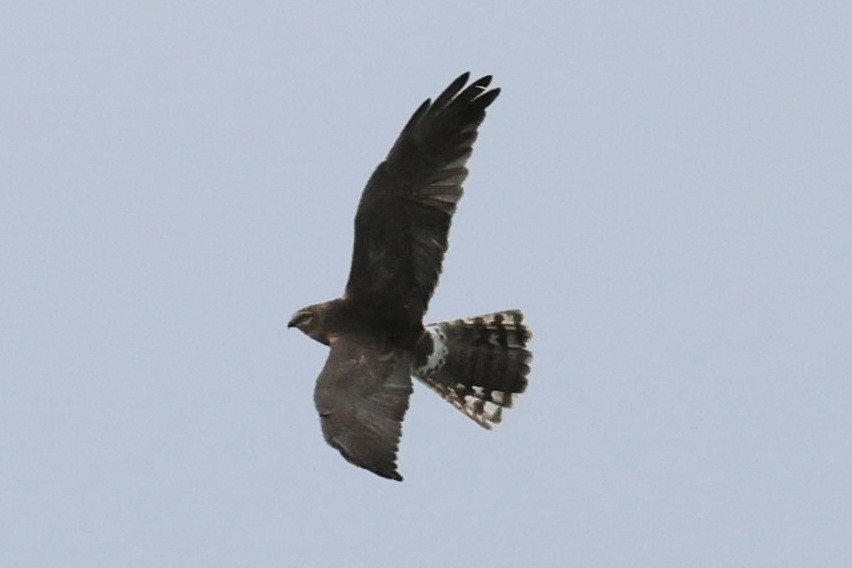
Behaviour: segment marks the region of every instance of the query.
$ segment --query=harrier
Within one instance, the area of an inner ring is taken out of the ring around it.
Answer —
[[[531,354],[525,347],[531,335],[518,309],[425,325],[421,322],[441,272],[452,216],[463,193],[462,185],[469,172],[465,167],[487,108],[499,95],[500,89],[487,90],[492,78],[488,75],[465,87],[470,76],[466,72],[450,84],[434,101],[426,100],[413,114],[385,159],[374,171],[362,194],[355,219],[354,249],[348,282],[341,298],[299,309],[288,323],[331,349],[315,388],[315,400],[325,440],[350,462],[383,477],[401,481],[396,462],[402,422],[412,391],[412,375],[486,429],[500,422],[503,409],[511,407],[515,396],[526,389]]]

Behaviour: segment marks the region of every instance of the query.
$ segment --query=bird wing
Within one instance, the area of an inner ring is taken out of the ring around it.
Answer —
[[[410,374],[413,355],[409,351],[401,350],[376,340],[341,337],[333,342],[329,356],[316,384],[315,399],[325,440],[353,464],[390,479],[403,480],[396,468],[396,458],[401,432],[401,425],[412,390]]]
[[[433,102],[426,100],[413,114],[386,158],[375,170],[362,194],[355,221],[355,240],[351,268],[345,296],[353,301],[394,310],[402,309],[410,321],[420,322],[437,283],[446,249],[451,218],[462,195],[462,184],[468,173],[465,165],[471,154],[478,128],[485,116],[485,110],[499,95],[500,89],[486,90],[492,79],[487,75],[465,87],[470,75],[465,73],[452,82]]]

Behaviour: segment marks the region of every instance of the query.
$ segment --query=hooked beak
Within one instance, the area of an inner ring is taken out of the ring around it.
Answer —
[[[296,323],[299,318],[300,315],[301,317],[301,312],[297,312],[297,313],[293,315],[287,325],[288,330],[289,329],[295,327],[296,327]]]

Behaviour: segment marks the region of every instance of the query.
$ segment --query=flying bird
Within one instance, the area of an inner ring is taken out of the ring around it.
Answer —
[[[402,423],[412,391],[411,377],[415,377],[486,429],[501,421],[503,409],[511,407],[515,396],[526,390],[531,354],[526,347],[531,335],[518,309],[425,325],[421,322],[440,275],[452,217],[463,192],[462,185],[469,172],[465,166],[488,108],[500,94],[500,88],[488,89],[492,76],[485,76],[468,85],[469,73],[465,73],[452,82],[434,101],[425,100],[410,118],[384,161],[376,168],[363,191],[355,219],[354,249],[348,281],[341,298],[299,309],[288,323],[331,349],[318,379],[314,396],[325,440],[350,462],[383,477],[401,481],[396,462]]]

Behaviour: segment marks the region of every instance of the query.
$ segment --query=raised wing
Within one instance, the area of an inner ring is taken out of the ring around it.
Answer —
[[[396,458],[401,432],[401,425],[412,390],[410,375],[412,354],[372,340],[361,341],[342,337],[332,344],[329,356],[316,384],[315,402],[321,418],[321,424],[325,440],[353,464],[390,479],[403,480],[396,468]]]
[[[466,73],[455,80],[434,101],[426,100],[411,117],[385,160],[375,170],[362,195],[355,221],[355,244],[346,297],[356,302],[396,311],[401,309],[410,321],[419,323],[427,307],[440,274],[452,216],[462,195],[462,184],[468,173],[465,165],[472,152],[472,146],[477,137],[477,129],[484,119],[486,109],[500,93],[499,89],[486,90],[491,81],[491,76],[482,77],[465,88],[470,75]]]

